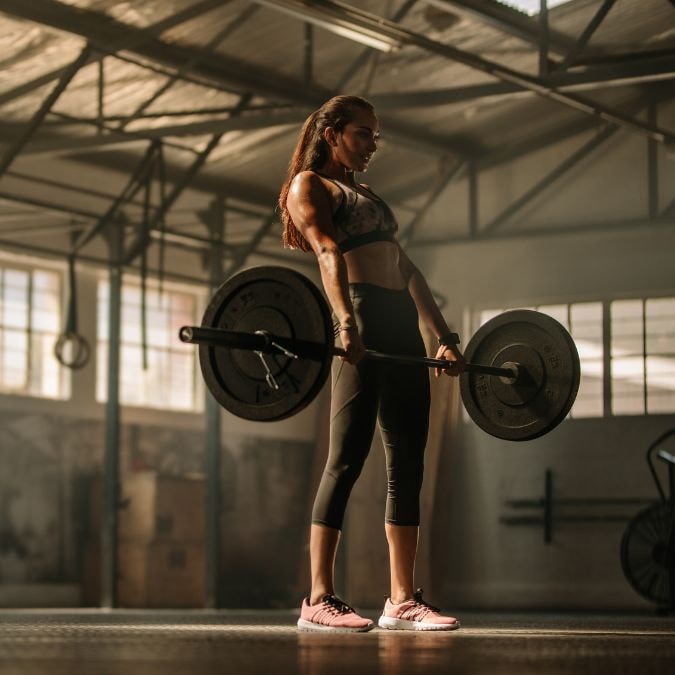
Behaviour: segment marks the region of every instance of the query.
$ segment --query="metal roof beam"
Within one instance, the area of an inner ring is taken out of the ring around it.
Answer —
[[[294,125],[302,123],[306,115],[305,111],[283,110],[269,113],[245,115],[226,119],[222,118],[177,125],[169,125],[161,127],[150,127],[129,132],[120,130],[111,125],[104,125],[106,135],[95,135],[80,137],[57,136],[47,139],[37,140],[26,146],[23,155],[30,156],[49,154],[80,153],[85,149],[102,148],[133,142],[170,138],[209,135],[234,131],[246,131],[263,129],[284,125]],[[80,125],[100,126],[95,120],[85,120],[71,117],[73,127]],[[1,125],[5,136],[11,134],[12,125]],[[179,149],[191,152],[189,147],[175,146]],[[60,129],[65,125],[59,124],[51,126]]]
[[[81,196],[93,197],[103,200],[108,203],[116,197],[116,195],[84,187],[80,185],[74,185],[61,182],[52,178],[47,178],[40,176],[35,176],[11,170],[6,172],[7,176],[39,185],[43,187],[53,188],[67,192],[71,192]],[[231,198],[229,199],[227,205],[227,211],[240,215],[258,219],[264,214],[260,211],[234,204]],[[138,207],[142,207],[142,200],[129,199],[126,203]],[[227,188],[233,193],[237,193],[238,186]],[[100,214],[92,214],[92,218],[96,219],[100,217]]]
[[[26,19],[83,37],[102,51],[129,50],[150,60],[180,70],[198,54],[197,64],[187,70],[206,80],[218,83],[240,93],[254,93],[268,98],[292,102],[309,109],[315,108],[336,93],[315,83],[311,88],[306,87],[302,79],[289,77],[222,54],[204,54],[201,50],[173,43],[168,43],[147,34],[146,30],[122,23],[106,15],[91,10],[69,6],[55,0],[43,0],[39,3],[27,3],[23,0],[3,0],[2,11],[10,15]],[[402,123],[393,123],[383,117],[382,122],[388,133],[403,145],[428,154],[440,155],[452,152],[463,155],[480,153],[481,148],[472,143],[468,143],[430,133],[424,129]]]
[[[174,185],[171,192],[160,205],[151,221],[148,225],[150,230],[159,225],[163,220],[166,214],[178,198],[187,187],[206,161],[211,152],[216,148],[222,138],[222,134],[215,134],[204,149],[193,162],[179,182]],[[126,265],[130,264],[141,253],[148,243],[147,232],[141,232],[141,234],[128,250],[124,252],[123,260]]]
[[[616,133],[618,127],[614,125],[608,125],[605,129],[585,143],[578,149],[523,194],[503,210],[482,228],[477,230],[476,235],[481,236],[488,232],[496,229],[528,204],[532,202],[536,197],[562,177],[570,170],[604,143]]]
[[[361,53],[350,65],[343,74],[337,84],[336,89],[343,90],[355,74],[366,65],[369,60],[373,55],[373,50],[369,48],[365,48]],[[419,0],[406,0],[398,10],[392,17],[392,21],[397,22],[402,21],[417,2]]]
[[[415,249],[467,243],[480,243],[504,240],[513,240],[554,236],[573,236],[598,232],[607,232],[623,230],[634,230],[641,228],[648,230],[654,227],[664,227],[671,228],[675,227],[675,217],[660,217],[654,220],[642,219],[627,219],[623,221],[616,220],[591,222],[584,224],[570,224],[559,226],[552,226],[545,224],[525,228],[498,230],[483,236],[479,232],[476,236],[466,235],[452,235],[445,237],[432,237],[414,240],[409,247]]]
[[[144,37],[141,39],[146,40],[153,36],[157,36],[169,29],[177,26],[200,15],[219,7],[224,3],[217,0],[204,0],[143,30]],[[4,104],[29,93],[50,82],[62,76],[69,66],[64,66],[39,76],[31,81],[22,84],[7,92],[0,94],[0,105]],[[1,12],[42,23],[39,19],[21,14],[17,14],[12,11],[13,3],[9,0],[0,7]],[[135,43],[118,43],[115,49],[132,48]],[[101,61],[105,54],[92,55],[91,62]],[[70,33],[73,32],[62,26],[60,29]],[[60,27],[55,25],[50,27]]]
[[[558,126],[554,129],[530,138],[524,141],[512,142],[506,142],[489,153],[477,160],[478,167],[482,170],[505,163],[586,132],[601,129],[596,119],[589,117],[583,117]],[[637,115],[644,110],[646,103],[642,95],[624,103],[623,107],[627,114]],[[673,99],[675,93],[672,88],[662,87],[651,93],[652,101],[656,104],[664,103]]]
[[[403,46],[415,47],[445,59],[459,63],[500,80],[514,84],[545,98],[607,123],[616,124],[639,133],[660,143],[667,144],[675,142],[675,133],[648,123],[629,117],[622,113],[575,94],[565,92],[551,88],[545,80],[519,71],[469,52],[432,39],[381,17],[364,12],[346,4],[332,0],[315,0],[311,5],[314,13],[323,10],[327,18],[341,16],[342,26],[348,26],[352,20],[355,28],[361,30],[365,29],[385,39]],[[284,5],[293,5],[300,13],[306,5],[304,0],[284,0]]]
[[[599,7],[596,13],[584,30],[571,50],[567,53],[562,61],[557,67],[561,69],[566,69],[574,62],[576,58],[584,49],[592,36],[614,5],[617,0],[604,0],[603,4]]]
[[[187,62],[174,73],[147,99],[130,115],[120,122],[119,128],[122,129],[134,120],[170,89],[192,68],[199,63],[202,55],[197,53]],[[247,22],[259,9],[257,6],[250,6],[244,10],[215,35],[203,49],[203,53],[210,53],[220,44],[239,28]]]
[[[455,178],[459,175],[461,169],[466,166],[466,160],[460,160],[459,162],[443,167],[438,176],[435,184],[429,192],[424,203],[401,233],[399,237],[399,241],[403,247],[407,247],[411,242],[430,209],[431,209],[441,195]]]
[[[42,123],[55,103],[68,86],[77,73],[89,62],[91,50],[87,43],[76,59],[71,63],[62,75],[59,81],[46,98],[27,125],[22,125],[22,131],[0,159],[0,179]]]
[[[541,39],[539,22],[520,11],[493,0],[421,0],[425,3],[455,14],[468,17],[489,25],[501,31],[538,47]],[[576,41],[565,34],[549,28],[548,45],[550,51],[561,56],[566,55],[574,46]]]
[[[156,150],[155,146],[151,144],[148,147],[145,154],[136,168],[123,190],[115,199],[106,212],[98,221],[82,232],[80,234],[72,246],[72,254],[77,253],[81,249],[107,226],[117,215],[122,205],[134,197],[142,185],[145,177],[151,170]]]
[[[605,87],[642,84],[675,78],[675,51],[653,56],[646,55],[638,60],[623,60],[615,63],[590,66],[577,67],[572,71],[555,71],[542,81],[551,88],[563,91],[577,91],[597,89]],[[412,107],[424,107],[465,102],[485,97],[502,96],[531,96],[535,93],[513,83],[499,81],[453,88],[403,92],[379,93],[371,97],[372,102],[379,107],[407,108]]]
[[[228,278],[241,269],[250,255],[253,254],[272,228],[278,221],[275,208],[264,220],[248,242],[237,251],[232,262],[226,270],[225,277]]]

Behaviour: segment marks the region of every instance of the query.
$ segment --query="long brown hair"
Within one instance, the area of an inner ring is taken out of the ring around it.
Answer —
[[[308,117],[303,126],[296,146],[289,164],[286,179],[282,186],[278,202],[283,228],[282,240],[285,247],[309,251],[311,247],[294,224],[287,207],[287,199],[291,184],[296,175],[305,170],[318,170],[326,163],[330,154],[329,147],[324,138],[325,129],[331,127],[340,133],[355,116],[356,110],[366,109],[373,112],[373,105],[359,96],[340,95],[330,99]]]

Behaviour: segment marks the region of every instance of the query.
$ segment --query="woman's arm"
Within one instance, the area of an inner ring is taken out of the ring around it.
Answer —
[[[311,171],[304,171],[297,175],[293,181],[288,195],[287,206],[294,224],[312,248],[317,258],[323,285],[330,304],[341,326],[341,341],[347,353],[345,360],[351,363],[356,363],[362,358],[365,350],[357,328],[351,300],[349,294],[347,268],[342,254],[336,242],[336,234],[332,221],[332,206],[328,191],[319,177]]]
[[[443,316],[423,275],[399,246],[399,268],[417,308],[419,315],[432,331],[437,339],[447,335],[451,332]],[[449,375],[459,375],[464,369],[465,360],[456,345],[440,345],[435,357],[453,362],[452,367],[442,371]],[[440,369],[436,369],[436,377],[441,373]]]

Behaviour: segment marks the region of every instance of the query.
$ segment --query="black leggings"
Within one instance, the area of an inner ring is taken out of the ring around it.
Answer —
[[[368,455],[377,419],[385,449],[388,486],[387,491],[386,522],[398,525],[419,525],[419,496],[422,484],[424,451],[427,437],[430,399],[428,367],[393,364],[365,358],[355,366],[336,358],[333,364],[330,439],[329,454],[316,497],[312,517],[312,522],[341,530],[347,500]],[[360,334],[367,348],[389,353],[422,356],[426,354],[418,326],[418,315],[413,301],[407,290],[392,290],[365,283],[350,284],[350,293]]]

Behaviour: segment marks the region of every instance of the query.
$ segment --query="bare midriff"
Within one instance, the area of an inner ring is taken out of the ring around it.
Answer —
[[[348,272],[349,283],[368,283],[390,289],[400,290],[405,288],[406,284],[398,266],[399,259],[398,248],[395,244],[387,241],[377,241],[353,249],[343,254]]]

